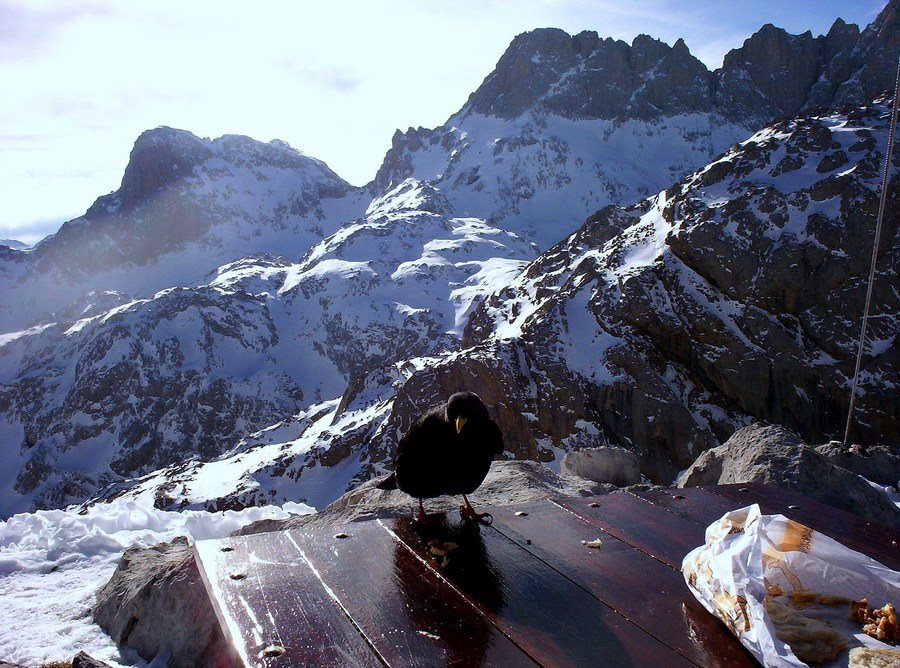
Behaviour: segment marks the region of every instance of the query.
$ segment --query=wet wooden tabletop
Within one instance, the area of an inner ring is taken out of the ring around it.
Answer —
[[[739,667],[757,664],[721,622],[705,611],[690,593],[679,570],[684,554],[703,543],[706,526],[730,510],[758,502],[765,513],[783,513],[897,569],[897,532],[793,494],[762,485],[733,485],[694,489],[618,493],[597,497],[551,499],[514,508],[489,508],[495,518],[491,526],[462,522],[457,513],[431,515],[426,526],[404,518],[353,523],[343,526],[269,533],[196,543],[196,558],[223,630],[246,666],[594,666]],[[599,550],[583,544],[599,539]]]

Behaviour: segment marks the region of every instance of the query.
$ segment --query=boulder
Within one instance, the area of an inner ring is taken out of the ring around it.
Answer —
[[[817,451],[834,463],[873,482],[883,485],[897,486],[900,479],[900,455],[895,449],[891,449],[885,446],[873,446],[863,449],[858,446],[852,446],[849,452],[843,452],[841,442],[833,441],[827,444],[814,446]]]
[[[158,656],[168,656],[170,668],[204,665],[237,665],[223,636],[194,559],[193,550],[186,537],[179,537],[170,542],[147,548],[132,548],[125,552],[114,575],[99,593],[93,613],[94,619],[118,644],[135,648],[143,658],[150,660]]]
[[[598,448],[587,448],[565,454],[561,462],[561,472],[567,474],[602,483],[610,483],[620,487],[640,483],[641,475],[637,458],[634,452],[622,448],[612,447],[600,447]]]
[[[72,668],[113,668],[108,664],[94,658],[82,651],[81,651],[76,654],[71,663]]]
[[[797,434],[783,427],[759,422],[739,430],[722,445],[702,453],[691,467],[678,477],[677,487],[754,482],[769,484],[798,493],[900,530],[900,511],[890,500],[855,473],[835,463],[814,448],[804,443]]]

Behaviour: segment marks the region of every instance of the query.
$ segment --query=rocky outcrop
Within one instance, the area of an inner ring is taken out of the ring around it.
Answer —
[[[850,72],[837,86],[833,99],[834,103],[856,102],[861,99],[866,99],[893,88],[897,65],[897,55],[900,51],[900,3],[896,0],[889,0],[876,19],[863,30],[854,46],[841,52],[835,56],[833,69],[826,72],[826,78],[832,86],[840,77],[843,72]]]
[[[470,97],[462,112],[512,119],[536,109],[570,119],[650,119],[685,113],[714,112],[750,127],[797,114],[801,109],[850,102],[858,104],[892,87],[900,36],[897,0],[892,0],[865,31],[838,18],[827,34],[814,37],[809,31],[796,36],[768,23],[724,57],[723,67],[712,73],[692,55],[681,38],[672,47],[645,35],[637,35],[631,45],[586,31],[573,36],[554,28],[540,29],[517,35],[498,62],[495,69]]]
[[[833,28],[828,37],[814,38],[809,31],[799,35],[793,35],[768,23],[746,41],[742,46],[727,53],[722,68],[718,71],[719,83],[716,94],[718,103],[726,115],[754,115],[763,121],[773,118],[794,116],[806,102],[809,90],[819,78],[825,61],[823,52],[840,49],[840,45],[827,44],[829,37],[839,43],[847,33]]]
[[[866,448],[861,448],[857,445],[851,446],[848,450],[844,450],[841,443],[835,440],[831,443],[815,446],[816,451],[835,464],[875,483],[900,489],[900,453],[897,448],[891,448],[884,446],[873,446]]]
[[[107,663],[93,658],[85,652],[79,651],[72,660],[71,664],[71,668],[112,668]]]
[[[805,443],[797,434],[779,426],[757,423],[738,431],[723,445],[704,452],[678,479],[678,487],[755,482],[769,484],[789,490],[895,528],[900,528],[900,511],[885,495],[874,488],[858,475],[844,468]],[[898,476],[895,456],[893,476]]]
[[[93,613],[94,620],[119,644],[134,648],[148,661],[158,656],[170,656],[168,666],[188,668],[199,665],[239,665],[220,629],[193,556],[193,551],[185,537],[149,548],[131,548],[125,552],[115,573],[99,593]]]
[[[506,288],[489,297],[470,318],[464,342],[480,346],[497,339],[526,350],[531,367],[555,370],[553,385],[583,388],[576,393],[590,399],[579,414],[597,416],[593,427],[613,445],[662,453],[662,462],[639,456],[642,473],[657,482],[690,464],[702,450],[723,441],[747,421],[762,419],[790,426],[812,443],[836,437],[846,417],[848,379],[852,373],[874,229],[886,106],[882,102],[829,116],[775,123],[667,191],[634,207],[603,209],[566,241],[546,252]],[[868,343],[863,384],[873,383],[860,394],[853,438],[867,445],[900,443],[900,417],[890,387],[897,385],[897,346],[892,332],[900,305],[892,289],[892,267],[900,250],[895,235],[884,233],[876,269],[875,328]],[[898,182],[890,183],[888,218],[900,195]]]
[[[498,62],[494,71],[470,97],[462,112],[513,119],[527,111],[538,109],[570,119],[654,118],[711,109],[715,79],[700,61],[691,55],[684,41],[679,39],[673,47],[646,35],[638,35],[631,44],[609,38],[601,39],[596,32],[587,31],[571,36],[559,29],[546,28],[524,33],[516,37]]]
[[[560,469],[562,473],[576,476],[597,482],[609,483],[621,487],[639,483],[641,479],[637,458],[633,452],[620,448],[603,447],[605,448],[589,448],[566,453],[561,460]]]

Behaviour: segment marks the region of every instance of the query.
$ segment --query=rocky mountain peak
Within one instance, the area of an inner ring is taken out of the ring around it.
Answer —
[[[869,98],[893,88],[900,45],[900,0],[890,0],[875,20],[864,29],[853,48],[845,51],[838,62],[842,72],[849,72],[848,76],[839,82],[833,100],[838,103],[850,103]]]
[[[711,98],[711,77],[703,64],[692,56],[682,39],[673,47],[646,35],[638,35],[631,44],[609,38],[601,39],[594,31],[585,31],[573,36],[561,30],[548,28],[518,35],[498,62],[494,71],[472,95],[463,110],[511,120],[534,108],[572,119],[610,119],[623,117],[646,118],[686,110],[707,109]]]
[[[818,77],[822,66],[821,59],[824,37],[814,38],[809,30],[799,35],[793,35],[771,24],[766,24],[744,42],[742,46],[727,53],[721,71],[720,98],[724,107],[729,111],[740,113],[747,109],[761,111],[768,117],[784,117],[796,113],[803,105],[809,90]]]
[[[370,204],[366,212],[367,216],[374,217],[405,212],[427,212],[435,214],[448,216],[452,215],[452,207],[445,195],[432,185],[411,178],[406,180],[380,197],[374,199]]]
[[[210,148],[199,138],[187,131],[164,127],[160,127],[143,132],[136,141],[124,173],[118,196],[118,202],[123,211],[131,211],[155,192],[191,174],[196,167],[212,155]],[[91,217],[91,210],[87,217]]]

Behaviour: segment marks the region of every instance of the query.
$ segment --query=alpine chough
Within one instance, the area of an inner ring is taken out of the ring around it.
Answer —
[[[398,444],[394,462],[394,472],[377,487],[384,490],[399,489],[419,500],[419,521],[426,521],[423,499],[446,495],[462,495],[465,503],[459,510],[465,519],[481,519],[489,514],[476,512],[466,497],[480,486],[487,474],[494,456],[502,453],[504,448],[501,430],[488,414],[487,408],[478,395],[471,392],[460,392],[451,396],[445,403],[434,407],[418,418]]]

